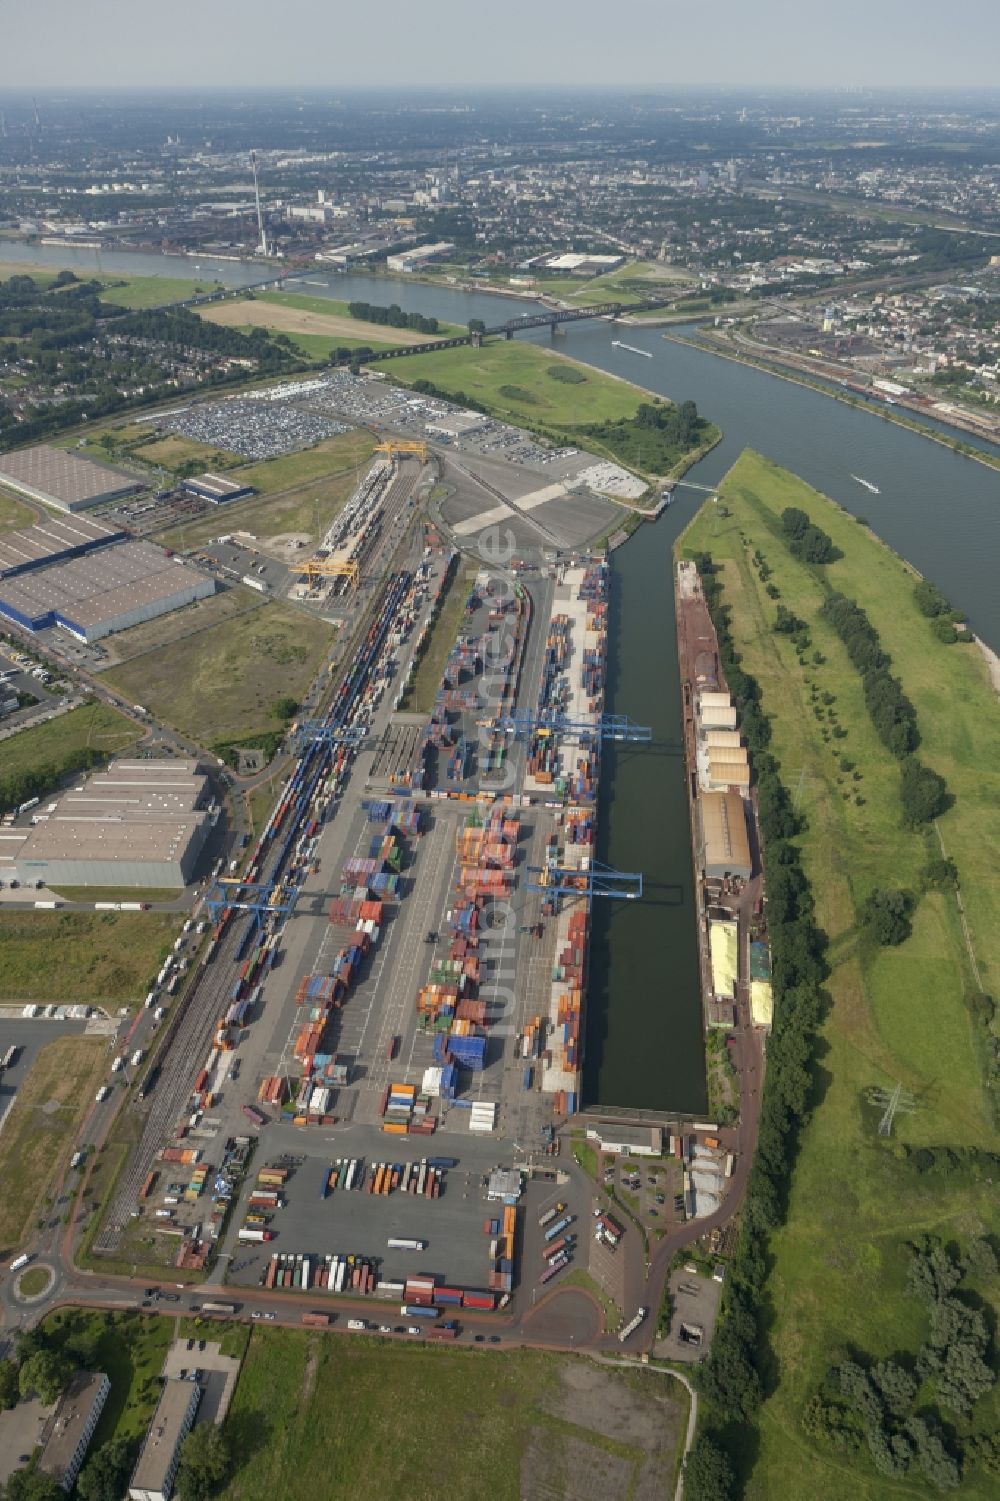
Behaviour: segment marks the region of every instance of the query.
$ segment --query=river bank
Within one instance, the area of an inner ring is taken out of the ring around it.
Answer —
[[[716,357],[759,370],[778,379],[814,391],[881,420],[913,432],[991,469],[1000,470],[1000,454],[993,456],[945,433],[938,432],[916,418],[907,418],[897,410],[886,407],[875,407],[849,392],[839,391],[818,377],[814,378],[792,366],[719,344],[671,334],[662,334],[662,338]],[[934,418],[944,425],[948,425],[945,418]]]
[[[1000,893],[991,855],[1000,831],[992,768],[1000,752],[995,696],[977,652],[937,641],[912,596],[917,575],[891,548],[817,491],[757,454],[746,454],[720,484],[730,515],[702,507],[683,539],[684,553],[711,552],[742,667],[759,684],[774,756],[786,774],[800,828],[795,837],[826,943],[828,1006],[807,1116],[789,1185],[787,1216],[768,1235],[760,1357],[774,1379],[756,1417],[749,1493],[806,1501],[817,1494],[881,1501],[885,1489],[862,1444],[855,1452],[833,1447],[826,1426],[810,1424],[807,1415],[837,1350],[856,1349],[866,1362],[897,1351],[915,1354],[922,1336],[903,1274],[915,1223],[933,1224],[935,1234],[962,1246],[997,1229],[995,1197],[975,1154],[997,1150],[989,1082],[991,1024],[974,1004],[977,989],[994,995],[1000,970]],[[873,624],[917,715],[920,760],[944,777],[952,802],[933,824],[912,828],[902,820],[899,763],[882,742],[866,709],[863,682],[821,606],[833,589],[858,602]],[[820,570],[794,560],[781,536],[780,515],[788,505],[798,506],[831,537],[841,556]],[[876,944],[859,915],[874,888],[911,892],[910,931],[896,946]],[[899,1083],[916,1107],[897,1116],[888,1143],[878,1136],[884,1100]],[[774,630],[777,608],[768,586],[806,627],[808,647]],[[959,887],[932,884],[923,872],[943,851],[956,863]],[[995,1396],[982,1398],[979,1416],[955,1424],[955,1440],[995,1423]],[[969,1459],[962,1494],[985,1501],[990,1483]],[[919,1497],[930,1493],[913,1467],[906,1482]],[[959,899],[965,911],[979,985],[966,946]],[[925,1174],[914,1163],[918,1161],[943,1162]],[[995,1278],[983,1296],[995,1306]]]

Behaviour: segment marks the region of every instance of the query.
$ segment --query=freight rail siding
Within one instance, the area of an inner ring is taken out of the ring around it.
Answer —
[[[169,1131],[185,1110],[199,1063],[207,1054],[218,1018],[227,1007],[239,976],[239,966],[258,922],[227,908],[150,1069],[158,1074],[141,1137],[131,1154],[93,1248],[97,1253],[112,1254],[118,1249],[143,1185]],[[309,821],[312,795],[335,754],[329,742],[313,742],[298,759],[285,794],[263,830],[246,872],[247,881],[276,882],[283,874],[294,844]],[[338,687],[323,725],[334,730],[346,727],[381,650],[412,577],[403,570],[387,581],[376,603],[368,636]],[[339,747],[346,767],[350,759],[345,747]]]

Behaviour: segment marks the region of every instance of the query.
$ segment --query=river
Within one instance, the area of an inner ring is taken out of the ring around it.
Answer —
[[[643,872],[646,892],[642,903],[595,901],[584,1088],[585,1102],[702,1114],[706,1104],[689,833],[682,764],[663,744],[681,738],[681,715],[672,591],[672,544],[702,498],[682,489],[670,511],[613,554],[607,708],[654,728],[653,748],[610,746],[604,758],[598,825],[598,855],[616,869]],[[1000,473],[880,418],[745,365],[667,341],[659,329],[628,328],[627,342],[650,353],[651,359],[610,347],[615,329],[599,322],[567,325],[554,339],[545,328],[530,335],[535,341],[679,401],[690,397],[724,432],[723,442],[687,476],[698,484],[715,485],[747,446],[755,448],[869,521],[874,530],[965,610],[975,631],[1000,652]],[[387,303],[457,323],[476,316],[491,322],[537,309],[536,303],[397,279],[335,274],[304,270],[302,292]],[[129,253],[77,252],[0,242],[0,261],[130,274],[163,274],[238,286],[262,279],[261,265],[210,261]],[[854,482],[852,473],[878,484],[878,496]]]

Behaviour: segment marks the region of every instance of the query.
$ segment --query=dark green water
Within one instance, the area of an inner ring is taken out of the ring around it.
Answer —
[[[706,1098],[688,811],[684,759],[670,746],[679,747],[682,713],[672,582],[672,545],[685,520],[678,503],[613,555],[608,650],[609,672],[608,713],[624,713],[653,730],[653,746],[607,745],[603,754],[598,819],[597,858],[616,869],[642,872],[645,892],[641,901],[603,899],[594,901],[587,1003],[584,1102],[705,1114]]]

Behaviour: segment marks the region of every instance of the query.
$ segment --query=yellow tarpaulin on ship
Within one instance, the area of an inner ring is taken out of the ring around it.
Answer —
[[[711,962],[713,977],[713,991],[716,996],[731,998],[735,995],[735,989],[738,976],[738,927],[736,922],[712,922],[709,929]]]
[[[772,1024],[773,1012],[773,1002],[772,987],[770,981],[762,980],[751,980],[750,995],[751,1013],[753,1024],[757,1026],[770,1028]]]

